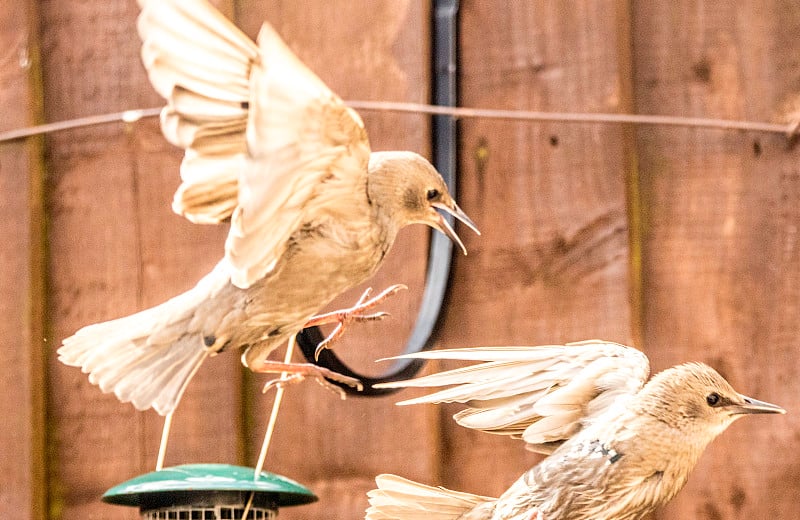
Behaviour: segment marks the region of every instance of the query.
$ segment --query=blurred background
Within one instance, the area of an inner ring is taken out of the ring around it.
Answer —
[[[459,227],[470,255],[455,257],[447,299],[435,333],[436,347],[556,343],[599,338],[635,345],[650,355],[654,371],[691,359],[711,363],[742,393],[785,406],[788,416],[740,421],[711,446],[679,496],[654,518],[743,519],[798,517],[800,450],[800,319],[800,148],[782,134],[673,127],[464,119],[460,123],[457,201],[484,233],[480,238]],[[0,144],[0,418],[0,517],[23,519],[136,518],[137,512],[98,501],[108,487],[154,468],[163,419],[151,411],[141,413],[92,387],[78,369],[61,366],[54,354],[62,339],[86,324],[122,316],[158,303],[193,286],[221,257],[227,228],[192,225],[169,210],[182,153],[164,141],[155,118],[132,123],[88,127]],[[800,5],[794,0],[701,1],[591,0],[572,2],[463,0],[458,14],[459,98],[460,106],[545,111],[653,114],[784,122],[800,109]],[[393,402],[413,394],[343,400],[311,382],[289,387],[265,469],[302,481],[320,496],[318,504],[280,511],[283,519],[361,518],[375,474],[387,472],[472,493],[498,495],[538,459],[517,441],[464,430],[449,419],[458,407],[394,407]],[[135,0],[13,0],[0,3],[0,130],[161,104],[140,63]],[[268,19],[298,55],[344,99],[425,102],[430,101],[432,0],[226,0],[214,2],[252,38]],[[245,373],[236,353],[225,353],[205,363],[177,410],[166,465],[209,461],[254,466],[274,395],[259,392],[268,376]],[[373,360],[402,351],[416,317],[424,281],[428,231],[419,226],[406,230],[372,287],[404,282],[411,288],[386,303],[391,319],[352,327],[335,349],[352,365],[372,375],[382,370]],[[374,150],[405,149],[430,154],[430,116],[364,111],[364,116]],[[361,288],[336,302],[351,305]]]

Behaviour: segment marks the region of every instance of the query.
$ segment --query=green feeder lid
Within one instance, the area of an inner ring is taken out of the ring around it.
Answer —
[[[137,506],[142,510],[181,505],[194,505],[239,497],[249,497],[250,493],[254,493],[254,502],[266,503],[275,508],[286,506],[306,504],[316,501],[317,497],[307,488],[288,478],[267,472],[261,472],[258,479],[254,479],[254,469],[245,467],[222,464],[188,464],[167,468],[138,476],[111,488],[103,495],[102,500],[107,503],[130,506]]]

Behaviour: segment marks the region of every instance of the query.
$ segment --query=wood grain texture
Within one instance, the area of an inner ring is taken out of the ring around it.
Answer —
[[[0,223],[0,267],[0,395],[0,415],[3,419],[2,435],[0,445],[0,517],[41,520],[45,517],[44,440],[44,394],[42,387],[44,378],[43,335],[43,281],[42,276],[43,240],[41,140],[0,143]],[[36,19],[34,2],[11,2],[0,5],[0,95],[1,131],[35,124],[37,117],[38,35],[32,31]]]
[[[310,381],[287,389],[266,468],[304,482],[320,496],[320,503],[281,511],[281,519],[362,518],[366,507],[366,491],[374,487],[374,476],[385,471],[396,471],[425,481],[436,473],[436,418],[433,412],[393,407],[395,398],[350,398],[344,401]],[[335,2],[243,1],[238,3],[237,20],[249,35],[255,37],[263,20],[268,20],[285,39],[294,52],[342,98],[427,102],[429,97],[429,7],[426,2],[388,1]],[[401,352],[413,326],[423,288],[428,230],[419,225],[403,231],[379,273],[365,285],[380,290],[393,283],[405,283],[409,288],[381,306],[392,315],[381,322],[354,325],[335,347],[338,354],[361,373],[374,375],[386,368],[375,364],[376,359]],[[429,152],[429,117],[372,113],[362,112],[373,150],[412,150],[424,155]],[[252,404],[248,414],[250,425],[248,464],[255,464],[274,395],[261,396],[260,389],[268,376],[253,377]],[[359,287],[339,297],[330,308],[350,307],[365,288]]]
[[[709,519],[790,518],[797,516],[797,482],[800,474],[796,446],[800,425],[795,413],[800,395],[796,374],[800,368],[797,348],[800,265],[797,238],[800,202],[800,152],[781,136],[681,129],[642,128],[637,131],[643,214],[643,249],[644,331],[647,349],[656,370],[687,360],[704,360],[721,371],[741,393],[783,405],[791,413],[787,416],[744,418],[711,445],[683,491],[656,517]],[[633,2],[637,111],[682,116],[766,120],[778,117],[785,102],[796,95],[800,73],[796,36],[800,27],[800,10],[795,2],[704,2],[681,1],[668,4]]]
[[[473,120],[461,122],[461,202],[484,233],[481,237],[466,235],[470,256],[457,258],[454,284],[439,337],[442,347],[559,343],[596,337],[629,343],[632,335],[629,296],[629,257],[625,179],[625,134],[621,128],[610,126],[514,123],[509,121]],[[460,49],[462,106],[534,110],[606,112],[626,112],[622,82],[628,69],[620,52],[622,34],[618,34],[618,18],[625,16],[605,2],[550,3],[465,1],[461,5]],[[442,480],[435,484],[481,494],[498,495],[538,459],[517,441],[464,430],[449,418],[458,407],[442,409],[443,450]]]
[[[225,227],[195,226],[170,212],[170,200],[179,182],[178,167],[182,152],[166,144],[155,120],[127,126],[113,125],[77,130],[51,136],[48,141],[50,219],[49,250],[51,345],[49,369],[50,455],[50,510],[59,518],[137,518],[137,511],[102,504],[98,499],[109,487],[154,468],[163,419],[151,411],[142,413],[91,386],[84,373],[56,362],[55,345],[83,325],[123,316],[156,304],[189,288],[221,258]],[[163,103],[151,88],[139,60],[140,42],[135,30],[136,2],[88,3],[43,2],[44,56],[46,115],[49,121]],[[192,382],[176,414],[166,465],[190,462],[241,462],[241,368],[236,354],[210,359]]]

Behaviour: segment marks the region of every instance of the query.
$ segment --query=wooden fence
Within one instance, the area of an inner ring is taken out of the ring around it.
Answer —
[[[783,135],[651,126],[515,122],[479,119],[460,122],[459,203],[484,232],[482,238],[463,233],[470,256],[455,258],[451,287],[436,335],[439,347],[563,342],[597,337],[634,344],[647,351],[655,371],[688,359],[710,362],[743,392],[787,407],[788,416],[740,421],[709,448],[686,487],[656,518],[746,519],[798,517],[800,413],[800,151]],[[79,370],[59,365],[54,354],[61,340],[83,325],[135,312],[191,287],[220,257],[226,229],[192,225],[169,211],[181,154],[163,140],[155,120],[84,128],[0,144],[0,398],[0,517],[24,519],[135,518],[136,512],[100,503],[98,497],[111,486],[154,467],[162,419],[153,412],[141,413],[92,387]],[[604,0],[569,2],[464,0],[460,12],[460,104],[464,106],[557,111],[659,114],[768,121],[782,118],[800,94],[800,5],[795,1]],[[467,431],[452,424],[450,407],[395,408],[396,397],[343,401],[312,383],[289,388],[266,468],[308,484],[321,498],[319,504],[281,511],[281,519],[361,518],[374,474],[389,472],[470,492],[497,495],[537,459],[515,441]],[[139,61],[136,1],[13,0],[0,3],[0,129],[161,104]],[[229,0],[221,6],[252,37],[267,18],[305,62],[344,98],[427,102],[430,94],[430,1]],[[167,464],[203,461],[254,465],[273,395],[259,393],[263,378],[244,373],[235,354],[208,361],[189,389],[177,414]],[[342,356],[363,370],[376,372],[373,359],[398,351],[411,329],[424,281],[426,230],[407,230],[372,286],[403,282],[411,289],[388,303],[393,319],[352,329],[338,348]],[[363,112],[374,148],[429,152],[430,122],[427,116]]]

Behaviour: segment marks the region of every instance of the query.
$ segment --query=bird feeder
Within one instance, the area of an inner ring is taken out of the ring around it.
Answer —
[[[317,497],[307,488],[285,477],[262,471],[255,480],[254,469],[223,464],[188,464],[163,469],[135,477],[108,490],[102,497],[103,502],[120,505],[139,507],[142,520],[204,520],[243,519],[244,510],[248,508],[247,519],[261,520],[276,518],[279,507],[306,504],[316,501]]]

